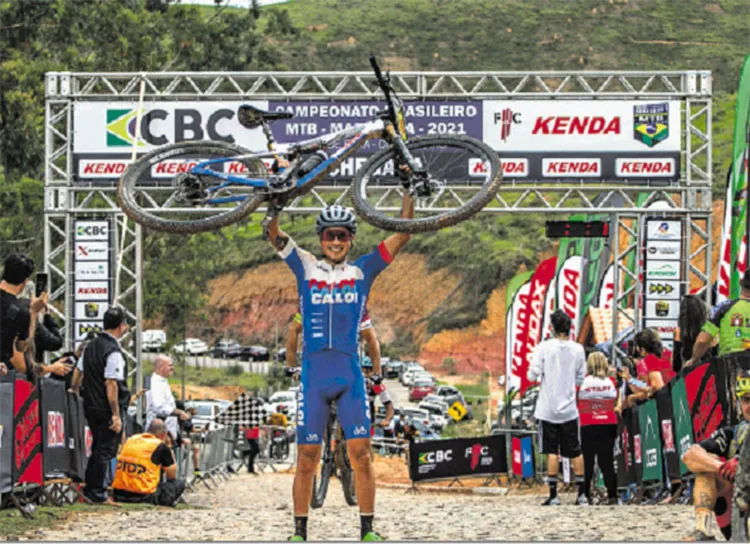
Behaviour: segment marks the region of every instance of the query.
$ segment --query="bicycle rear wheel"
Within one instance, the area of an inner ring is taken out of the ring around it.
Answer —
[[[312,508],[318,508],[322,507],[326,497],[331,477],[334,470],[334,457],[332,449],[332,439],[334,426],[329,422],[324,432],[323,442],[324,444],[323,450],[320,477],[316,474],[313,480],[313,490],[310,504]]]
[[[417,137],[406,143],[410,152],[427,170],[427,183],[431,190],[431,196],[417,198],[418,217],[411,219],[399,218],[403,194],[403,189],[397,166],[399,157],[393,148],[387,148],[372,156],[355,176],[353,191],[353,203],[356,210],[367,222],[386,230],[409,233],[428,232],[454,225],[474,215],[494,198],[502,182],[497,154],[488,146],[475,138],[459,135]]]
[[[187,198],[186,174],[177,172],[191,168],[190,164],[216,158],[227,158],[250,153],[244,148],[223,142],[203,141],[190,141],[161,147],[140,158],[128,168],[117,183],[117,202],[127,216],[148,229],[169,233],[188,234],[218,229],[243,219],[259,207],[266,197],[257,188],[233,185],[209,194],[210,198],[245,197],[241,202],[207,203],[208,198]],[[224,180],[211,176],[193,176],[190,180],[192,194],[197,195],[209,195],[205,190],[220,185]],[[244,169],[236,175],[244,175],[256,179],[269,177],[268,171],[259,159],[238,161]]]

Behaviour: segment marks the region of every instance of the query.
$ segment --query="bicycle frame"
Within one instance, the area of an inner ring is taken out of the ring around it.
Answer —
[[[224,180],[221,184],[205,189],[210,193],[232,186],[242,186],[258,188],[267,188],[267,179],[251,179],[213,170],[210,166],[231,161],[271,158],[281,155],[301,154],[329,148],[344,140],[342,147],[307,174],[297,180],[295,187],[300,187],[306,184],[315,182],[337,167],[344,160],[350,156],[369,140],[383,137],[387,129],[386,122],[379,119],[353,126],[340,132],[290,145],[288,149],[284,152],[272,150],[225,158],[213,159],[199,163],[189,171],[194,174],[215,177]],[[246,196],[239,195],[206,200],[206,204],[221,204],[246,200]]]

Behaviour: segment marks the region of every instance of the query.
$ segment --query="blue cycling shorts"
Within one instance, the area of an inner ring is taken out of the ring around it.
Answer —
[[[360,366],[358,357],[331,350],[311,354],[302,361],[302,370],[299,390],[297,396],[297,443],[302,445],[322,443],[324,431],[329,417],[329,403],[336,402],[338,418],[346,439],[369,438],[371,424],[368,398],[366,393],[365,382]]]

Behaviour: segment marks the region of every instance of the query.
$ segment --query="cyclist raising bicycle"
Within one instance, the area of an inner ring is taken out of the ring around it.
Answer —
[[[351,249],[356,230],[356,220],[352,211],[335,204],[324,209],[316,220],[316,231],[319,236],[323,258],[319,260],[309,253],[300,249],[278,226],[278,215],[273,213],[268,228],[269,241],[296,276],[303,324],[304,347],[297,419],[298,457],[293,489],[295,518],[295,532],[291,540],[307,540],[307,518],[314,476],[321,457],[323,432],[328,418],[328,402],[335,400],[356,481],[356,495],[360,506],[361,538],[366,541],[383,539],[373,529],[375,486],[370,449],[370,417],[363,375],[359,367],[358,354],[359,329],[372,283],[411,237],[407,233],[397,233],[390,236],[374,251],[349,264],[346,259]],[[413,218],[414,202],[405,191],[402,207],[401,218]]]

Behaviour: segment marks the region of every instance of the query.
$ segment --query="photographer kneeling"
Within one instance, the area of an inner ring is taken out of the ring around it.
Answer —
[[[167,436],[167,428],[161,419],[153,419],[146,433],[133,436],[126,441],[120,454],[117,459],[117,467],[113,487],[115,500],[120,502],[141,503],[151,503],[162,506],[174,506],[185,491],[185,482],[177,478],[177,465],[172,451],[164,442]],[[167,478],[162,482],[162,470]]]

